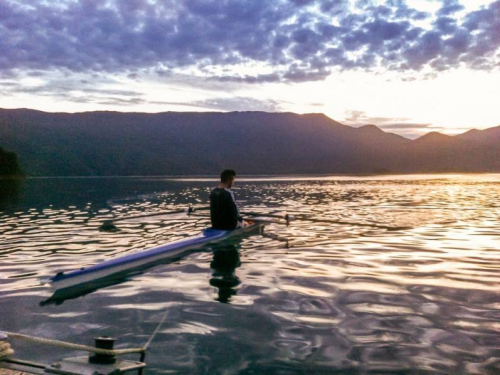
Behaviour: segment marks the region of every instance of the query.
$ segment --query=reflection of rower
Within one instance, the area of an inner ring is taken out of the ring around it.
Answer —
[[[236,174],[234,170],[224,170],[221,175],[221,182],[218,187],[213,190],[210,195],[210,211],[212,227],[215,229],[226,230],[230,230],[248,225],[242,218],[240,214],[231,188],[234,182]]]
[[[234,270],[241,265],[238,249],[236,245],[226,245],[224,246],[218,246],[213,248],[213,259],[211,263],[211,267],[214,271],[210,280],[210,284],[218,289],[218,297],[216,300],[223,303],[228,303],[233,295],[236,295],[237,291],[235,288],[241,283]]]

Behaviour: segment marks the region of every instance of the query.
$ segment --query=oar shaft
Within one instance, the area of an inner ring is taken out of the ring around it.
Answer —
[[[371,227],[392,230],[408,229],[408,227],[395,227],[387,225],[372,223],[351,222],[338,219],[330,219],[326,218],[310,217],[307,215],[296,215],[266,213],[246,211],[241,211],[242,215],[248,216],[248,220],[273,223],[280,223],[276,221],[266,221],[265,219],[255,218],[253,217],[266,217],[284,220],[288,226],[290,220],[300,220],[312,222],[323,223],[340,224],[358,226]],[[210,217],[202,214],[197,214],[194,212],[209,210],[209,205],[197,208],[190,208],[177,210],[166,212],[160,212],[143,215],[139,215],[108,220],[109,223],[114,222],[148,217],[168,215],[182,213],[186,213],[189,215],[200,217]]]
[[[256,222],[268,223],[281,224],[286,224],[285,222],[281,222],[274,220],[269,220],[258,218],[249,217],[247,218],[243,218],[246,220]]]
[[[259,218],[249,217],[244,217],[245,220],[257,222],[267,223],[286,224],[283,222],[281,222],[273,220],[268,220]],[[210,216],[202,214],[193,214],[190,216],[199,217],[210,218]],[[282,217],[281,217],[282,219],[284,218]]]
[[[143,218],[147,217],[160,216],[174,214],[184,213],[188,213],[189,214],[193,212],[207,210],[211,208],[208,206],[202,206],[204,207],[194,208],[188,207],[190,208],[188,208],[171,211],[165,212],[159,212],[141,215],[131,216],[113,219],[109,219],[109,221],[115,222],[133,219]]]
[[[371,223],[351,222],[337,219],[314,218],[301,216],[297,217],[292,215],[290,218],[292,220],[300,220],[321,223],[325,223],[340,224],[356,226],[369,227],[379,228],[383,229],[392,230],[399,230],[410,229],[410,227],[398,227],[386,225],[381,224]]]
[[[147,217],[159,216],[173,214],[183,213],[187,213],[189,209],[181,209],[183,210],[178,210],[166,212],[161,212],[148,214],[144,215],[140,215],[125,217],[114,219],[109,219],[114,222],[115,222],[133,219],[135,219]]]
[[[270,217],[274,218],[285,219],[287,215],[283,214],[268,214],[264,213],[254,212],[242,211],[241,214],[251,216],[255,216]]]

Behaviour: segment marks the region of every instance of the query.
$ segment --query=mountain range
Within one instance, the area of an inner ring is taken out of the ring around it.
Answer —
[[[383,131],[372,124],[356,128],[344,125],[321,114],[270,113],[264,112],[202,112],[126,113],[116,112],[50,113],[26,109],[0,109],[0,147],[17,153],[24,173],[34,176],[181,175],[197,175],[218,174],[222,169],[231,168],[242,174],[338,174],[480,172],[500,172],[500,126],[484,130],[471,130],[456,137],[433,132],[414,140]]]

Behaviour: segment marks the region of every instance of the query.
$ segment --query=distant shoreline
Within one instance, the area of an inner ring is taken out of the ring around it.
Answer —
[[[323,179],[353,177],[358,178],[369,177],[367,178],[380,177],[422,177],[426,178],[439,177],[449,177],[465,175],[466,176],[485,176],[489,175],[496,176],[500,176],[499,172],[442,172],[440,173],[402,173],[380,174],[271,174],[267,175],[257,174],[244,174],[238,175],[238,180],[253,179],[312,179],[316,178]],[[211,175],[130,175],[88,176],[32,176],[6,177],[0,177],[0,180],[19,180],[28,179],[32,180],[43,179],[142,179],[146,178],[176,180],[193,180],[200,179],[218,181],[218,175],[209,174]]]

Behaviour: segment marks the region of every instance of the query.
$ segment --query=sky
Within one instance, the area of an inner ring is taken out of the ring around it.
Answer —
[[[482,129],[500,125],[500,0],[184,0],[0,0],[0,108],[29,108],[52,112],[77,112],[103,110],[130,112],[201,111],[260,111],[310,113],[322,113],[342,123],[353,126],[374,124],[387,131],[415,138],[431,131],[457,135],[472,128]]]

